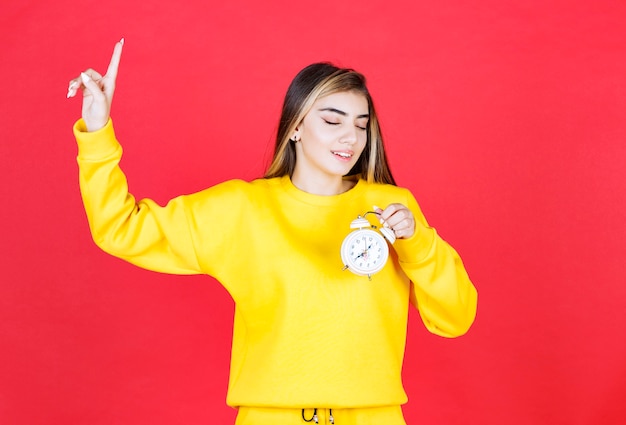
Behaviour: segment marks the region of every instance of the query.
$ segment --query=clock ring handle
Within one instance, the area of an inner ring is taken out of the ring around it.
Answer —
[[[379,230],[388,241],[392,244],[395,242],[396,238],[395,233],[393,229],[389,228],[389,226],[381,220],[382,224],[383,222],[383,227],[379,228]],[[369,214],[373,214],[379,217],[380,217],[380,213],[373,211],[367,211],[367,212],[363,214],[363,218]],[[377,228],[376,226],[372,226],[373,228]]]

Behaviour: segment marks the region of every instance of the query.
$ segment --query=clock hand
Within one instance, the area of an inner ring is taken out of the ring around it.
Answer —
[[[373,245],[374,244],[371,244],[360,254],[356,257],[355,256],[355,260],[359,258],[367,255],[369,250]]]

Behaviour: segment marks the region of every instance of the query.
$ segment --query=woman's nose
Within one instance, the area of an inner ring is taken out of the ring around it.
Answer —
[[[351,145],[357,142],[358,138],[357,128],[353,127],[352,129],[349,128],[345,131],[340,140],[341,143],[349,144]]]

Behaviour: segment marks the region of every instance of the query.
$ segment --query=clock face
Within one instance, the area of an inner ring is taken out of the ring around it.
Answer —
[[[383,268],[387,261],[389,253],[389,249],[386,240],[378,233],[369,229],[361,229],[351,232],[344,240],[341,249],[341,255],[343,263],[349,270],[358,275],[371,275],[379,271]]]

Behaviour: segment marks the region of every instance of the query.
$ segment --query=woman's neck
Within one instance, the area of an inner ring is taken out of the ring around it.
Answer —
[[[324,178],[320,176],[313,177],[309,176],[305,177],[300,175],[295,171],[291,178],[292,184],[297,188],[305,192],[316,195],[331,196],[343,193],[351,189],[356,183],[356,179],[345,179],[341,177],[337,177],[333,176],[328,178]]]

